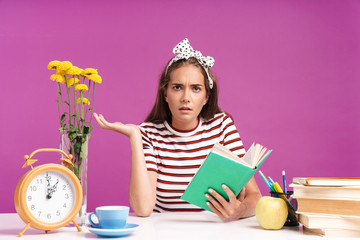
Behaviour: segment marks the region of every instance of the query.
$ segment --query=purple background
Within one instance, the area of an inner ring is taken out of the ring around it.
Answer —
[[[167,61],[173,56],[172,48],[187,36],[195,49],[215,58],[213,70],[218,78],[220,89],[220,107],[232,114],[246,149],[254,140],[274,150],[262,167],[262,171],[277,181],[281,181],[281,171],[286,170],[288,184],[294,176],[360,177],[358,150],[360,139],[359,123],[360,119],[359,103],[360,73],[360,0],[345,0],[223,1],[48,1],[30,1],[2,0],[0,4],[0,67],[1,71],[0,104],[1,109],[0,140],[0,187],[1,191],[0,212],[14,212],[13,195],[17,182],[27,170],[21,168],[24,162],[23,157],[38,148],[59,146],[59,124],[56,101],[56,85],[49,78],[53,71],[46,69],[50,60],[67,60],[82,68],[93,67],[98,69],[104,81],[96,90],[95,110],[111,121],[140,124],[148,113],[154,102],[159,77]],[[95,123],[90,141],[88,181],[88,210],[93,211],[96,206],[113,204],[128,205],[128,190],[130,163],[130,150],[127,137],[99,128]],[[58,154],[37,154],[40,163],[58,162]],[[257,182],[263,194],[269,195],[264,183],[256,173]]]

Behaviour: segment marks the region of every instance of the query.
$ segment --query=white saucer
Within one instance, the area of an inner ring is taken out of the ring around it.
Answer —
[[[97,228],[93,227],[90,225],[86,225],[86,228],[91,232],[99,236],[106,237],[118,237],[127,235],[133,232],[139,228],[139,225],[137,224],[127,223],[124,228],[118,229],[109,229]]]

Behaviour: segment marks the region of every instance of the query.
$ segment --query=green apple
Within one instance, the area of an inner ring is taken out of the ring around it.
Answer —
[[[262,228],[269,230],[276,230],[281,229],[286,221],[288,214],[288,210],[287,205],[283,199],[273,197],[265,196],[261,198],[260,198],[256,205],[255,209],[255,213],[257,221]]]

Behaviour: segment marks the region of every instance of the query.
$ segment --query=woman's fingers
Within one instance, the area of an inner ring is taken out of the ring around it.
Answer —
[[[216,214],[222,219],[224,220],[228,218],[226,211],[225,211],[223,206],[213,197],[209,194],[205,194],[206,197],[209,201],[208,200],[207,204],[212,211]]]
[[[228,201],[224,198],[227,196],[224,197],[214,190],[213,189],[209,189],[209,193],[211,193],[205,195],[209,202],[208,206],[222,219],[225,220],[232,218],[237,218],[240,206],[245,197],[245,189],[243,189],[237,197],[231,189],[225,185],[221,185],[226,194],[228,195],[229,201]]]
[[[221,214],[216,214],[224,220],[229,218],[230,217],[230,213],[229,208],[231,208],[231,202],[229,202],[222,196],[219,193],[212,189],[209,189],[210,194],[207,194],[207,197],[211,203]],[[228,188],[228,189],[230,192],[232,191]],[[231,193],[228,193],[228,195],[231,195]],[[235,198],[236,200],[236,197]]]
[[[226,217],[224,216],[223,215],[219,210],[217,210],[209,200],[208,202],[206,202],[209,208],[217,215],[223,220],[226,220]]]
[[[93,113],[93,115],[96,121],[99,125],[100,127],[104,128],[105,127],[100,119],[99,115],[98,115],[95,113]]]
[[[210,188],[209,191],[213,196],[221,205],[226,206],[228,203],[228,201],[217,192],[214,190]]]
[[[115,131],[125,135],[129,137],[136,133],[138,131],[138,127],[136,125],[130,124],[124,124],[120,122],[117,122],[111,123],[106,120],[102,114],[98,114],[94,113],[93,115],[96,120],[101,128],[102,128]]]
[[[99,118],[103,124],[104,125],[108,127],[112,126],[111,125],[111,123],[107,122],[103,115],[101,114],[99,114]]]
[[[94,113],[95,120],[97,121],[100,127],[105,129],[109,129],[111,128],[111,124],[105,120],[104,116],[102,114],[96,115],[98,114]]]
[[[107,122],[102,114],[99,114],[99,118],[103,124],[106,124]]]
[[[102,128],[112,130],[118,132],[127,136],[131,135],[130,134],[131,127],[129,126],[132,124],[126,124],[126,125],[120,122],[117,122],[111,123],[106,120],[102,114],[99,114],[98,116],[99,124]]]
[[[230,203],[236,201],[237,201],[237,199],[235,195],[231,189],[224,184],[223,183],[222,187],[228,196],[229,197],[229,201]]]

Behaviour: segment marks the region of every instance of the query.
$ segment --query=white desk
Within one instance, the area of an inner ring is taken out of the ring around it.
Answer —
[[[267,230],[263,230],[258,224],[255,217],[229,222],[223,222],[215,215],[209,212],[204,212],[200,213],[155,213],[147,218],[140,218],[133,215],[129,217],[128,223],[135,223],[140,225],[140,229],[122,239],[166,240],[179,239],[183,240],[192,239],[221,240],[244,239],[256,239],[277,240],[288,239],[292,240],[299,239],[323,239],[322,237],[303,233],[301,227],[284,227],[283,229],[275,231]],[[90,233],[84,226],[82,231],[78,233],[75,227],[66,227],[52,231],[46,234],[42,231],[34,229],[30,227],[21,238],[16,235],[24,228],[25,224],[15,212],[11,214],[0,214],[0,240],[15,239],[62,239],[66,240],[81,239],[93,239],[98,238],[96,234]]]

